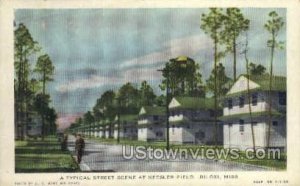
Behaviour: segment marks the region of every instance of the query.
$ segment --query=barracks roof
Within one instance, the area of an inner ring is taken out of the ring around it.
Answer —
[[[153,106],[143,106],[140,111],[139,115],[165,115],[166,111],[166,108],[165,107]]]
[[[254,90],[268,91],[269,89],[270,75],[264,75],[260,76],[250,76],[250,80],[258,85],[258,87],[254,89]],[[286,91],[286,77],[282,76],[273,76],[272,79],[272,90],[275,91]],[[230,92],[226,94],[226,97],[229,97],[234,96],[238,94],[241,94],[247,91],[243,90],[243,91],[232,93],[230,93]],[[235,83],[239,81],[240,77],[243,76],[246,78],[248,77],[247,75],[243,74],[239,76],[236,82],[232,85],[230,89],[234,86]]]
[[[189,97],[175,97],[174,96],[173,101],[174,99],[180,104],[177,106],[169,109],[178,108],[195,109],[214,109],[214,99],[212,98],[207,98]]]
[[[129,114],[125,115],[120,115],[120,120],[123,121],[128,121],[129,122],[138,120],[137,119],[137,115],[132,114]]]

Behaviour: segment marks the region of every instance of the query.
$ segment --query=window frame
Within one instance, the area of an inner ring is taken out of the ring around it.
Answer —
[[[244,120],[239,120],[239,132],[244,132],[245,131],[244,124]]]
[[[239,107],[242,108],[244,107],[245,103],[245,97],[244,96],[240,96],[239,99]]]
[[[258,103],[258,93],[256,92],[257,93],[252,93],[251,98],[251,102],[252,106],[256,106]],[[255,103],[254,101],[255,99]],[[255,98],[254,99],[254,97],[255,97]]]
[[[279,125],[278,121],[272,121],[272,126],[277,127],[278,127],[278,123]],[[276,123],[276,124],[275,125],[275,123]]]
[[[284,106],[286,106],[286,98],[287,100],[286,96],[286,92],[278,92],[278,104]]]
[[[227,100],[228,108],[228,109],[232,109],[233,107],[233,100],[234,99],[230,98]]]

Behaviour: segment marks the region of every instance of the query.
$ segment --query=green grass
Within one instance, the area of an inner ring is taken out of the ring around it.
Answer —
[[[274,168],[280,170],[284,170],[286,169],[286,165],[287,163],[286,158],[287,158],[285,153],[281,153],[279,159],[267,159],[267,157],[263,159],[253,158],[255,159],[248,159],[246,156],[245,152],[241,151],[239,152],[240,158],[235,160],[234,160],[227,158],[226,160],[239,162],[242,163],[250,164],[255,165],[269,167]]]
[[[31,139],[24,141],[15,141],[15,173],[24,173],[45,172],[74,172],[79,171],[78,165],[74,160],[71,155],[68,151],[61,151],[59,143],[55,137],[51,136],[46,137],[44,141]]]
[[[286,168],[287,161],[286,160],[286,154],[281,153],[281,155],[280,159],[260,159],[256,158],[252,159],[248,159],[244,151],[240,151],[239,154],[240,155],[238,159],[230,159],[229,155],[226,159],[225,157],[221,157],[220,159],[241,163],[268,167],[280,170],[285,170]],[[125,139],[120,139],[120,143],[118,143],[122,145],[143,146],[147,147],[151,146],[153,148],[159,148],[163,149],[166,148],[166,142],[149,142],[133,140]],[[186,144],[182,145],[178,145],[170,144],[170,148],[175,149],[193,149],[195,153],[197,147],[199,150],[199,146],[202,150],[204,148],[203,153],[205,153],[207,149],[223,149],[223,146],[219,146],[215,147],[214,146],[192,145]],[[118,144],[116,139],[111,138],[109,139],[91,137],[90,140],[103,143],[106,144]],[[204,156],[204,154],[200,154],[200,156]]]

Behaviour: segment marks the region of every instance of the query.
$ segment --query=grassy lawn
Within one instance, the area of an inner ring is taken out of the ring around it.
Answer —
[[[245,152],[241,151],[240,153],[239,151],[240,157],[240,158],[236,160],[232,160],[228,158],[227,159],[227,160],[232,161],[234,161],[249,164],[263,166],[275,168],[279,170],[285,170],[286,168],[287,161],[286,160],[286,155],[285,153],[281,153],[280,155],[280,159],[268,159],[267,157],[263,159],[258,159],[256,158],[252,159],[248,159],[246,156]]]
[[[31,139],[24,141],[15,141],[15,169],[16,173],[41,172],[75,172],[79,170],[78,166],[68,151],[61,151],[60,144],[55,137],[51,136],[46,137],[44,141]]]
[[[220,159],[242,163],[255,165],[269,167],[274,168],[280,170],[285,170],[286,168],[286,154],[281,154],[281,155],[280,159],[266,159],[268,158],[262,159],[255,158],[253,159],[248,159],[244,151],[240,151],[239,154],[239,158],[237,159],[230,159],[230,156],[226,157],[221,157]],[[159,148],[164,149],[166,146],[166,142],[149,142],[133,140],[124,139],[120,139],[120,144],[124,145],[141,146],[149,147],[150,146],[154,148]],[[170,148],[175,149],[191,149],[195,152],[197,148],[200,149],[198,148],[205,149],[201,152],[205,153],[207,149],[224,149],[222,148],[224,147],[220,146],[215,147],[211,146],[187,145],[176,145],[170,144]],[[116,139],[108,139],[92,137],[91,136],[90,140],[107,144],[118,144]],[[204,154],[200,154],[201,157]]]

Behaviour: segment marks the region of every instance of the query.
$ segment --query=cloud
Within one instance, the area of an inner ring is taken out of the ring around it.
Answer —
[[[137,66],[150,65],[157,64],[161,63],[175,57],[183,55],[189,56],[193,56],[197,54],[200,50],[203,50],[208,48],[211,47],[211,42],[209,38],[205,35],[201,34],[198,35],[195,35],[182,38],[179,38],[171,40],[170,41],[163,44],[165,50],[157,52],[155,52],[139,57],[123,62],[120,66],[124,68],[125,67],[130,68],[128,67]]]
[[[161,78],[161,73],[157,71],[157,67],[152,67],[154,68],[133,68],[124,70],[120,70],[119,74],[116,74],[116,76],[101,76],[93,75],[88,78],[84,79],[74,80],[59,86],[55,89],[59,92],[64,93],[70,91],[74,91],[80,89],[86,89],[99,87],[107,85],[118,85],[123,84],[129,82],[137,83],[142,81],[145,80],[156,80]]]
[[[155,52],[123,62],[118,70],[113,73],[115,74],[110,76],[98,75],[92,75],[84,79],[74,80],[68,82],[57,87],[56,90],[60,92],[64,92],[73,91],[79,89],[84,89],[100,87],[106,85],[117,85],[122,84],[128,82],[132,82],[136,83],[140,82],[144,80],[156,80],[161,78],[161,73],[156,70],[164,66],[165,61],[178,56],[182,55],[191,56],[195,56],[201,50],[205,50],[211,45],[211,41],[204,35],[196,35],[192,36],[171,40],[165,43],[164,42],[165,50],[159,52]],[[153,67],[149,67],[149,65],[156,65]]]
[[[73,91],[79,89],[84,89],[97,87],[109,84],[115,84],[119,83],[122,79],[121,78],[113,77],[109,77],[93,75],[90,77],[85,79],[75,80],[71,81],[57,87],[56,90],[63,93],[64,92]]]

